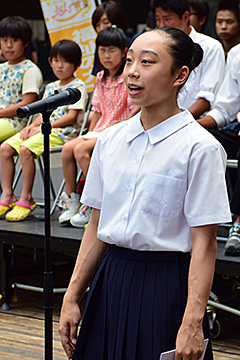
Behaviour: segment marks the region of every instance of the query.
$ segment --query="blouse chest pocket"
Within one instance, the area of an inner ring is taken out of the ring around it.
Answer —
[[[180,212],[182,208],[186,184],[185,180],[160,175],[156,174],[150,173],[147,180],[145,189],[144,189],[141,201],[141,210],[153,215],[163,217],[176,217]]]

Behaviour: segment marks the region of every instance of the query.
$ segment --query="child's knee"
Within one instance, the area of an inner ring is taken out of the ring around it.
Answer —
[[[10,145],[6,143],[2,143],[0,148],[1,158],[5,157],[14,156],[16,152]]]
[[[20,158],[27,158],[31,156],[31,157],[33,156],[31,151],[26,147],[24,146],[20,146],[20,148],[19,152]]]
[[[70,142],[66,142],[63,147],[61,152],[61,156],[62,160],[69,159],[69,157],[72,157],[73,155],[74,144],[69,141]]]

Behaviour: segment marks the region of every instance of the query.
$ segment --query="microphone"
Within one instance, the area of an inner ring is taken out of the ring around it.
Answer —
[[[21,107],[17,109],[17,115],[21,118],[34,114],[48,111],[51,112],[60,106],[72,104],[76,103],[81,97],[81,91],[76,88],[67,88],[67,89],[59,93],[56,90],[54,94],[46,98],[32,103],[26,106]]]

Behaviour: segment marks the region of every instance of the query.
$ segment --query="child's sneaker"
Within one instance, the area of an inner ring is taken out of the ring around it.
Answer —
[[[71,198],[65,203],[62,214],[59,216],[58,220],[60,224],[63,224],[69,222],[69,221],[77,212],[79,208],[80,202],[80,194],[75,193],[71,193]]]
[[[70,202],[70,198],[69,197],[66,193],[66,192],[63,191],[59,198],[58,203],[57,201],[57,206],[61,209],[62,209],[67,206],[68,205],[66,204]]]
[[[79,211],[71,218],[70,223],[75,227],[83,228],[89,221],[92,210],[92,208],[87,206],[88,205],[82,205],[79,209]]]
[[[238,223],[234,223],[229,232],[229,235],[227,243],[225,245],[225,254],[231,256],[240,256],[240,224]]]

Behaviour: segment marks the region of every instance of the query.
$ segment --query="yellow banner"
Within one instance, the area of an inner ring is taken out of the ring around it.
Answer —
[[[77,76],[85,82],[88,91],[92,91],[94,86],[94,78],[91,74],[94,58],[96,34],[91,23],[92,14],[96,7],[95,0],[40,0],[41,5],[43,12],[46,25],[48,31],[51,44],[52,45],[58,41],[64,39],[69,39],[75,41],[81,47],[82,53],[82,63],[80,68],[76,72]]]

